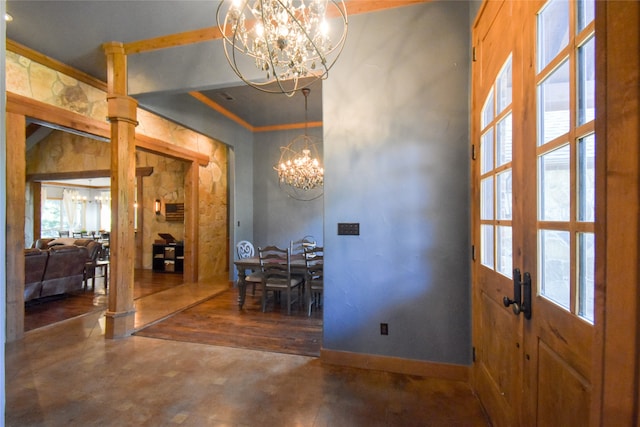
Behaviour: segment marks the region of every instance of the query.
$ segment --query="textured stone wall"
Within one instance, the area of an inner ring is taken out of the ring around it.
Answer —
[[[138,108],[138,126],[135,132],[209,156],[211,162],[206,166],[199,166],[199,244],[198,251],[200,280],[228,273],[228,217],[227,148],[224,144]],[[106,93],[98,89],[15,53],[6,52],[6,73],[7,91],[27,97],[101,121],[107,117]],[[137,166],[154,166],[154,179],[145,179],[145,198],[143,205],[145,210],[143,266],[150,267],[151,245],[158,232],[169,232],[178,238],[184,237],[184,223],[162,223],[162,218],[156,218],[152,202],[157,198],[170,202],[184,202],[184,174],[186,162],[140,152],[136,156]],[[41,172],[109,169],[110,148],[107,144],[70,134],[62,133],[44,144],[37,144],[30,152],[27,173]]]
[[[30,98],[99,120],[104,121],[107,116],[107,109],[106,94],[101,90],[81,82],[75,79],[15,53],[6,51],[6,90]]]

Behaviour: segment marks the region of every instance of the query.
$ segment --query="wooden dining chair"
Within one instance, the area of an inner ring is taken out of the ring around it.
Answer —
[[[238,259],[243,259],[250,258],[255,256],[255,250],[253,245],[250,241],[242,240],[236,244],[236,248]],[[245,277],[245,284],[252,284],[252,295],[255,295],[256,285],[262,283],[262,271],[255,271]]]
[[[312,236],[308,235],[298,240],[294,240],[290,241],[290,253],[292,256],[299,255],[304,255],[305,249],[316,246],[316,239]]]
[[[307,248],[305,252],[306,275],[305,280],[305,300],[308,316],[311,316],[312,308],[314,305],[317,309],[322,306],[323,290],[323,275],[324,253],[323,247],[316,246]]]
[[[301,293],[301,287],[305,279],[291,275],[291,261],[289,248],[283,249],[273,246],[268,246],[263,248],[259,248],[259,258],[263,276],[262,287],[262,311],[266,312],[266,304],[269,292],[273,292],[275,300],[279,293],[282,299],[282,293],[286,294],[287,310],[287,314],[291,315],[291,306],[294,302],[298,301]]]

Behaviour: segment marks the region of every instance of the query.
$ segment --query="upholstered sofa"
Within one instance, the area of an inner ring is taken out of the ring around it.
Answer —
[[[82,289],[83,281],[85,277],[85,266],[88,261],[94,260],[99,256],[101,245],[90,239],[72,239],[68,241],[61,239],[40,239],[34,243],[33,247],[25,250],[25,277],[24,300],[26,301],[49,296],[62,294]]]

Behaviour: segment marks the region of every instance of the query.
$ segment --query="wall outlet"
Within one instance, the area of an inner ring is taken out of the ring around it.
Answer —
[[[388,335],[388,324],[386,323],[381,323],[380,326],[380,334],[383,335]]]

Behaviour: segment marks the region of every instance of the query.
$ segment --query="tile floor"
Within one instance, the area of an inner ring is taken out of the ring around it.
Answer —
[[[117,340],[104,340],[104,313],[98,312],[28,332],[24,339],[6,346],[6,426],[13,426],[265,426],[368,426],[488,426],[480,405],[467,384],[448,381],[326,365],[316,358],[155,339],[135,336]],[[145,313],[145,303],[137,303],[136,327],[141,321],[152,322],[176,310],[168,305],[151,315],[150,307]],[[202,290],[186,286],[181,297],[173,296],[172,300],[187,300],[191,304],[193,298],[206,298]]]

